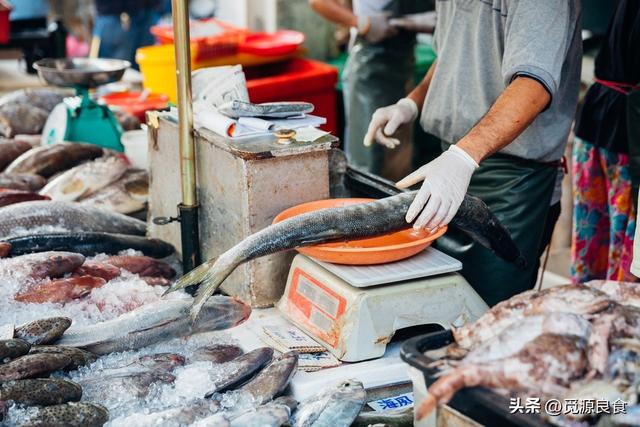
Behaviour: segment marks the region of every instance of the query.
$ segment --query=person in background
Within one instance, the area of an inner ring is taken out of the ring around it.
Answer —
[[[336,0],[309,0],[311,8],[326,19],[352,28],[352,44],[343,77],[343,84],[346,120],[345,139],[345,151],[351,164],[390,179],[398,179],[410,171],[411,161],[411,132],[409,128],[403,130],[400,140],[407,142],[397,150],[393,151],[381,146],[373,148],[363,147],[361,142],[366,134],[369,119],[376,109],[395,102],[404,97],[412,87],[412,78],[415,62],[414,55],[415,33],[394,27],[390,23],[390,18],[416,13],[426,9],[426,0],[353,0],[353,11]]]
[[[580,81],[582,50],[581,27],[581,4],[579,0],[512,0],[499,2],[463,0],[436,1],[437,22],[433,44],[438,58],[419,85],[405,98],[390,106],[377,110],[372,118],[364,143],[377,142],[393,148],[399,143],[393,135],[403,126],[412,125],[421,113],[420,122],[424,130],[443,140],[443,153],[396,184],[403,189],[421,182],[421,187],[407,213],[407,221],[417,229],[435,230],[449,223],[455,215],[467,193],[483,200],[509,231],[528,264],[525,270],[501,260],[457,230],[451,229],[438,241],[438,247],[461,261],[463,266],[462,274],[488,304],[492,305],[533,287],[536,282],[540,256],[549,241],[560,211],[562,158],[576,111]]]
[[[596,279],[607,279],[619,281],[635,280],[630,271],[636,222],[635,198],[640,180],[640,125],[631,116],[633,109],[640,109],[640,0],[619,0],[602,46],[595,60],[595,82],[587,92],[582,110],[576,125],[576,136],[573,147],[574,213],[572,244],[572,279],[578,283]]]
[[[99,38],[99,51],[98,56],[102,57],[128,60],[136,68],[135,53],[139,47],[155,44],[155,40],[149,29],[155,24],[159,16],[157,9],[160,4],[160,0],[95,0],[96,12],[94,27],[94,37]]]

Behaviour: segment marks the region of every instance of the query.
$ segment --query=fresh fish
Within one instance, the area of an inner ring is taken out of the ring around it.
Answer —
[[[35,280],[42,280],[51,277],[59,277],[74,270],[83,264],[85,257],[79,254],[70,252],[60,252],[50,251],[20,256],[18,257],[0,260],[0,269],[9,272],[16,272],[29,277]]]
[[[101,427],[108,421],[109,417],[108,409],[98,404],[81,402],[70,402],[65,404],[42,407],[35,407],[28,409],[27,414],[24,419],[16,420],[15,424],[19,427]]]
[[[145,222],[116,213],[96,208],[71,203],[50,201],[32,201],[9,206],[0,209],[0,237],[4,240],[27,234],[46,234],[33,229],[37,227],[49,226],[63,228],[69,232],[102,232],[141,235],[146,234],[146,226]]]
[[[248,237],[218,257],[203,264],[181,278],[172,286],[171,291],[202,283],[198,291],[191,313],[192,318],[196,317],[203,303],[240,264],[262,256],[298,247],[338,240],[349,240],[379,235],[407,228],[405,219],[406,213],[415,196],[415,192],[401,194],[372,202],[327,209],[300,215],[270,226]],[[492,249],[500,256],[522,267],[527,264],[507,231],[479,199],[466,196],[454,221],[458,227],[471,233],[478,242]]]
[[[31,235],[16,237],[7,240],[11,245],[11,255],[16,256],[35,252],[52,251],[67,251],[79,253],[86,256],[92,256],[103,253],[110,254],[115,254],[127,249],[132,249],[141,252],[145,255],[157,258],[162,258],[170,256],[175,252],[175,248],[162,240],[129,235],[98,232],[77,232],[75,233],[59,233]]]
[[[133,256],[126,255],[122,256],[112,256],[100,262],[103,263],[108,264],[141,276],[171,278],[175,276],[176,272],[168,263],[146,256]]]
[[[204,418],[214,415],[220,410],[220,403],[215,400],[206,400],[202,399],[186,406],[175,407],[156,412],[149,413],[141,417],[140,414],[136,414],[114,420],[112,424],[125,426],[129,425],[139,427],[154,427],[158,426],[169,427],[178,427],[189,426],[198,420]],[[208,424],[212,427],[216,424]]]
[[[0,171],[2,171],[14,160],[22,154],[28,150],[32,149],[32,145],[25,141],[17,140],[4,139],[0,139]]]
[[[405,408],[403,409],[397,409],[387,410],[382,412],[376,411],[361,412],[353,423],[353,427],[366,427],[373,426],[396,427],[414,427],[414,415],[413,408]]]
[[[71,326],[72,320],[66,317],[54,317],[50,318],[45,318],[30,322],[15,328],[15,338],[23,339],[33,345],[45,345],[54,343],[62,337],[66,330]]]
[[[145,208],[148,200],[149,186],[149,179],[147,171],[131,170],[126,173],[121,179],[108,186],[81,200],[80,203],[94,206],[125,214],[131,214],[140,211]]]
[[[42,130],[49,114],[46,110],[22,104],[13,104],[8,104],[0,105],[0,135],[10,138],[19,134],[39,134]]]
[[[8,206],[13,204],[18,203],[29,201],[40,200],[50,200],[49,196],[44,196],[34,192],[21,190],[9,189],[0,189],[0,207]]]
[[[61,354],[27,354],[0,366],[0,383],[13,380],[18,380],[36,377],[63,369],[71,363],[71,359],[65,355]]]
[[[138,349],[158,342],[199,332],[227,329],[236,326],[245,321],[249,316],[252,310],[249,306],[234,298],[220,296],[209,300],[203,310],[203,317],[193,324],[186,317],[192,299],[164,300],[148,304],[130,312],[108,321],[88,326],[69,328],[58,344],[83,348],[99,355],[128,350]]]
[[[100,374],[104,377],[130,377],[138,373],[163,372],[168,373],[173,371],[176,367],[184,366],[186,361],[183,355],[172,353],[157,353],[159,354],[146,355],[136,359],[125,365],[116,367],[101,369]]]
[[[44,406],[57,405],[73,401],[79,401],[82,395],[82,389],[78,384],[62,379],[24,379],[22,380],[11,381],[0,384],[0,401],[12,401],[18,404],[29,406]]]
[[[13,174],[16,173],[27,173],[36,174],[48,178],[60,172],[65,171],[78,164],[84,161],[95,159],[103,155],[103,149],[95,145],[76,143],[61,143],[42,146],[29,150],[16,159],[5,169],[5,173]]]
[[[100,158],[74,167],[52,179],[39,193],[45,195],[53,200],[66,201],[76,201],[88,196],[118,180],[124,174],[128,167],[127,163],[118,156]]]
[[[298,364],[298,354],[295,352],[287,352],[275,358],[252,379],[241,387],[241,390],[250,393],[258,404],[264,404],[279,396],[285,389],[296,372]]]
[[[13,189],[27,191],[39,191],[46,183],[46,179],[37,174],[19,173],[10,174],[4,173],[0,173],[0,188]]]
[[[76,277],[89,276],[100,278],[107,282],[115,278],[120,276],[121,272],[120,268],[108,264],[96,262],[87,262],[73,272],[72,277]]]
[[[366,392],[362,383],[356,380],[349,380],[325,389],[315,396],[301,403],[293,414],[292,423],[292,427],[349,427],[354,421],[362,409],[366,401]]]
[[[90,294],[92,290],[103,286],[107,281],[101,277],[97,277],[86,275],[81,276],[65,278],[45,281],[20,292],[14,295],[14,300],[25,303],[56,303],[63,304],[73,300],[82,298]]]
[[[0,97],[0,105],[11,104],[21,104],[40,108],[49,112],[53,110],[55,106],[62,102],[65,97],[73,96],[73,92],[68,90],[63,90],[55,88],[28,88],[14,91],[6,94]]]
[[[287,423],[291,412],[288,406],[272,402],[257,407],[234,418],[230,422],[230,427],[279,427]]]
[[[234,389],[241,385],[250,379],[266,365],[271,362],[274,352],[272,348],[266,347],[261,347],[243,355],[227,363],[229,367],[228,375],[215,384],[215,389],[207,393],[205,397],[209,398],[216,393],[223,393],[229,390]]]
[[[527,343],[518,353],[495,361],[490,357],[485,361],[465,363],[464,358],[459,366],[447,372],[429,387],[427,395],[417,408],[415,417],[420,420],[433,411],[437,405],[447,403],[459,389],[479,386],[509,390],[514,393],[521,392],[540,397],[561,396],[567,392],[570,385],[586,373],[588,366],[586,341],[582,338],[570,335],[544,334]]]
[[[53,345],[41,345],[39,346],[33,346],[29,352],[29,354],[62,354],[68,356],[72,362],[66,366],[66,370],[75,370],[82,366],[86,366],[89,365],[97,360],[97,356],[87,351],[73,347]]]
[[[210,346],[206,346],[196,349],[190,359],[190,362],[203,361],[209,361],[216,364],[228,362],[242,355],[244,351],[239,347],[234,345],[220,344]]]
[[[28,353],[31,347],[31,344],[24,340],[20,339],[4,339],[0,341],[0,364]]]
[[[92,395],[99,394],[99,391],[107,388],[121,390],[137,398],[144,398],[150,393],[150,387],[154,384],[172,384],[175,380],[175,376],[167,372],[159,370],[145,370],[147,371],[136,372],[129,374],[103,375],[97,378],[89,379],[80,381],[81,386],[87,395]]]

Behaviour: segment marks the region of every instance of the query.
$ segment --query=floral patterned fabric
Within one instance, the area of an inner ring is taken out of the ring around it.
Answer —
[[[576,137],[573,148],[574,227],[572,239],[572,280],[579,283],[595,279],[604,279],[620,281],[633,281],[638,280],[629,272],[633,256],[633,243],[636,221],[635,209],[631,192],[631,182],[628,164],[629,160],[628,155],[616,153],[593,145]]]

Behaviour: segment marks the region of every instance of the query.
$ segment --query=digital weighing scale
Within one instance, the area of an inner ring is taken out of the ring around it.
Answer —
[[[120,141],[123,130],[112,113],[108,106],[101,104],[92,99],[89,90],[121,79],[125,71],[131,64],[127,61],[111,59],[75,58],[73,59],[43,59],[36,62],[34,66],[41,78],[49,84],[57,86],[75,88],[77,96],[64,99],[50,114],[45,125],[42,136],[42,145],[52,144],[64,141],[90,143],[122,152],[124,148]]]
[[[332,354],[342,361],[354,362],[381,357],[396,331],[405,328],[435,323],[445,328],[477,320],[489,307],[458,272],[463,264],[449,256],[431,247],[419,254],[404,260],[392,263],[368,266],[350,266],[325,263],[299,254],[295,257],[290,270],[284,295],[277,306],[285,317],[327,348]]]

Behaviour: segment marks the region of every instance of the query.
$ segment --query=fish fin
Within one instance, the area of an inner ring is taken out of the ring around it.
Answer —
[[[215,293],[215,292],[222,283],[233,271],[241,262],[237,259],[220,256],[213,266],[206,272],[196,293],[195,298],[190,311],[191,318],[194,323],[197,319],[199,313],[209,297]]]
[[[202,282],[205,278],[210,269],[212,269],[215,264],[216,259],[212,259],[197,267],[193,270],[179,278],[171,287],[164,292],[163,296],[181,289],[183,289],[189,286],[196,285]]]

